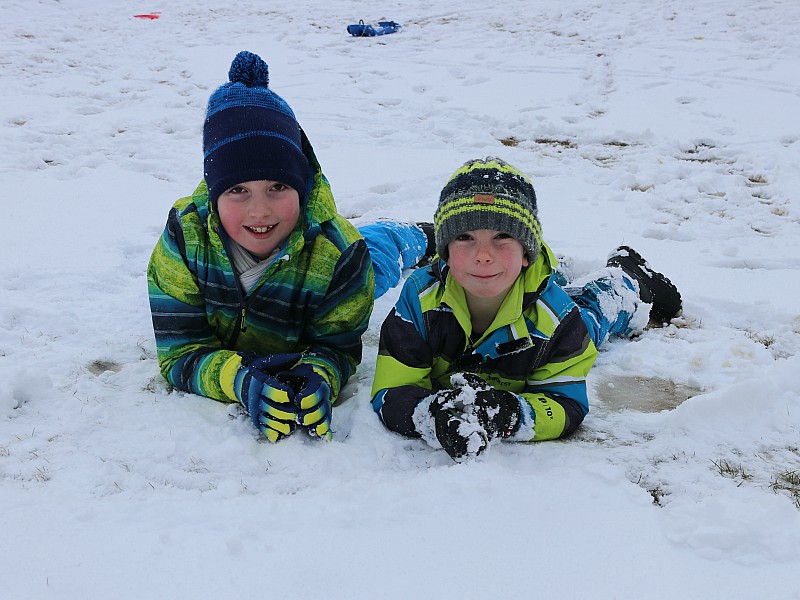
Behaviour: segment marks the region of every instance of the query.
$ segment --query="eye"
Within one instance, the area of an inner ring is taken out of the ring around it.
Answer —
[[[226,191],[225,194],[237,195],[238,194],[246,193],[247,191],[245,188],[239,185],[236,185]]]
[[[278,182],[276,182],[276,183],[272,185],[271,190],[273,191],[280,192],[292,189],[291,187],[285,184]]]
[[[499,233],[495,235],[495,239],[499,240],[512,239],[514,237],[507,233],[503,232],[499,232]]]
[[[455,241],[470,241],[474,238],[468,233],[463,233],[461,234],[455,238]]]

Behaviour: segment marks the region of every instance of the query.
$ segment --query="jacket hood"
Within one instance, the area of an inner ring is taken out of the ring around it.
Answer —
[[[336,217],[338,213],[329,183],[323,172],[312,147],[304,131],[301,130],[302,149],[309,163],[310,174],[309,179],[309,189],[306,195],[305,205],[300,208],[304,221],[304,230],[318,229],[321,224]]]

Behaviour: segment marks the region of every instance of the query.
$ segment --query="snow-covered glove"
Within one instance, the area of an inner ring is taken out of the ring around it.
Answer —
[[[497,438],[507,438],[514,434],[519,427],[521,410],[520,403],[521,399],[514,393],[497,389],[493,387],[476,374],[467,372],[451,374],[451,386],[461,390],[464,401],[472,404],[479,422],[486,432],[489,440]]]
[[[486,432],[489,439],[502,438],[507,438],[511,436],[519,429],[521,417],[521,407],[519,397],[513,392],[491,389],[476,391],[474,405],[478,420]]]
[[[289,383],[295,392],[294,401],[297,422],[307,428],[311,434],[330,441],[332,437],[331,426],[332,403],[331,398],[331,387],[320,371],[309,364],[301,364],[286,372],[280,374],[281,379]]]
[[[461,390],[457,388],[437,392],[422,400],[415,410],[413,417],[416,430],[425,441],[434,448],[442,447],[452,459],[458,461],[469,456],[477,456],[487,447],[489,439],[486,432],[479,422],[472,405],[465,405],[461,396]]]
[[[297,417],[294,402],[294,391],[291,386],[274,375],[275,371],[280,371],[296,363],[300,356],[299,354],[277,354],[268,356],[244,355],[232,385],[238,401],[247,409],[253,423],[268,440],[276,442],[290,435],[295,431]]]

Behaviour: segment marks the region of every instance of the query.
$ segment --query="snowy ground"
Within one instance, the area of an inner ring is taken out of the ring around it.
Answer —
[[[797,599],[800,538],[800,179],[800,4],[792,0],[561,1],[266,2],[5,0],[0,21],[0,172],[5,188],[0,234],[6,248],[0,271],[0,567],[3,599],[284,597],[291,598],[483,598],[488,597]],[[270,63],[272,86],[293,105],[332,183],[340,211],[360,224],[382,217],[430,221],[440,187],[466,159],[497,154],[534,177],[546,237],[555,251],[572,257],[579,274],[600,266],[614,246],[628,242],[679,285],[686,314],[672,326],[606,345],[591,376],[591,412],[578,434],[567,441],[500,446],[466,465],[385,431],[368,404],[378,331],[399,290],[380,299],[365,339],[365,360],[335,414],[335,442],[326,445],[298,434],[276,446],[260,442],[248,422],[215,401],[168,391],[158,373],[146,294],[145,266],[174,199],[190,193],[201,176],[200,138],[205,102],[240,49],[256,51]],[[344,27],[361,19],[402,22],[402,33],[375,39],[351,39]],[[160,10],[158,20],[134,19],[133,14]]]

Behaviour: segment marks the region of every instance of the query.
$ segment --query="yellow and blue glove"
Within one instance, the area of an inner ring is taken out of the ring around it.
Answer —
[[[332,437],[331,424],[331,412],[332,399],[331,388],[321,372],[308,364],[301,364],[286,372],[281,374],[281,379],[290,383],[295,392],[294,405],[296,412],[296,422],[308,429],[309,433],[330,441]]]
[[[295,394],[291,386],[277,377],[276,372],[281,371],[296,363],[301,354],[276,354],[264,356],[245,355],[233,383],[234,392],[242,405],[247,408],[252,421],[263,435],[272,442],[276,442],[292,434],[296,430],[297,412],[293,401]]]

